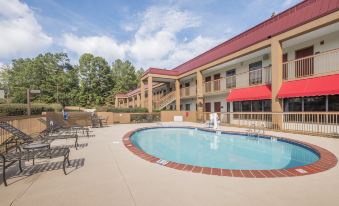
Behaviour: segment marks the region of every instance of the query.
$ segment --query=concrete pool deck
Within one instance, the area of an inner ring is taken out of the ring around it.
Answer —
[[[58,160],[38,160],[35,167],[25,167],[23,174],[15,174],[17,167],[11,167],[8,180],[9,186],[0,185],[0,205],[117,205],[121,206],[128,205],[148,206],[153,205],[206,205],[210,206],[225,205],[329,205],[338,205],[339,199],[339,165],[327,171],[305,176],[277,178],[244,178],[216,176],[180,171],[148,162],[136,156],[127,149],[122,142],[123,135],[129,131],[137,128],[158,125],[156,124],[118,124],[103,128],[93,129],[96,136],[92,138],[81,138],[79,150],[71,149],[71,167],[67,170],[69,174],[65,176],[59,167]],[[266,133],[303,141],[323,147],[339,157],[339,139],[273,132]],[[163,125],[172,125],[203,126],[202,124],[186,123],[163,123]],[[242,131],[246,129],[221,127],[222,130],[235,131]],[[74,141],[70,140],[66,143],[71,145]],[[65,142],[56,142],[57,145]]]

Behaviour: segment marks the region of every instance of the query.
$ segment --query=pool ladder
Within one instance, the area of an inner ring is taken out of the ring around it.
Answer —
[[[249,128],[247,130],[247,135],[250,136],[259,136],[260,134],[264,135],[265,133],[265,125],[262,123],[259,128],[258,126],[257,128],[256,124],[251,124]]]

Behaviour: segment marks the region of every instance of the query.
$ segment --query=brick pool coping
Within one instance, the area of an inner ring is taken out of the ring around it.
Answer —
[[[327,150],[319,146],[301,141],[280,137],[269,135],[260,135],[260,138],[276,138],[285,141],[289,143],[295,143],[299,145],[303,146],[316,152],[319,156],[319,160],[313,163],[308,165],[285,169],[265,170],[241,170],[227,169],[204,167],[196,166],[187,164],[183,164],[170,161],[164,161],[158,158],[146,153],[134,145],[130,140],[130,138],[135,132],[148,129],[157,128],[196,128],[203,131],[216,132],[215,130],[208,129],[196,127],[164,127],[146,127],[137,129],[130,131],[123,136],[123,142],[126,148],[139,157],[147,161],[171,168],[184,171],[196,173],[200,173],[208,175],[213,175],[234,177],[257,178],[264,178],[287,177],[301,176],[313,174],[325,171],[330,169],[337,165],[337,158],[334,154]],[[220,131],[223,133],[239,134],[243,134],[247,135],[247,133],[239,132],[232,132]]]

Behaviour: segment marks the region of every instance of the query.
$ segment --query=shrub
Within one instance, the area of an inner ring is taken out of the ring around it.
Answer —
[[[27,104],[17,104],[11,103],[13,104],[0,104],[0,116],[16,116],[27,115]],[[62,106],[59,104],[46,104],[38,103],[34,103],[32,104],[31,105],[31,115],[39,115],[43,113],[41,112],[55,112],[60,111],[62,110]]]
[[[98,107],[97,110],[99,112],[105,112],[122,113],[144,113],[148,112],[148,109],[146,108],[134,107],[136,108],[115,108],[111,106],[101,106],[103,107]]]

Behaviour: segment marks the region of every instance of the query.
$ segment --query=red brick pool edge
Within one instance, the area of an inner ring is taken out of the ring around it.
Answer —
[[[135,132],[146,129],[150,129],[150,127],[145,128],[141,128],[131,131],[127,133],[123,136],[123,142],[126,148],[139,157],[149,162],[158,164],[167,167],[175,169],[189,172],[198,173],[209,175],[226,176],[233,177],[256,178],[265,178],[288,177],[301,176],[313,174],[325,171],[330,169],[337,165],[337,158],[334,154],[327,150],[319,146],[304,142],[280,137],[275,137],[277,138],[300,144],[310,148],[318,153],[320,157],[319,160],[311,164],[303,166],[285,169],[267,170],[240,170],[226,169],[203,167],[196,166],[187,164],[183,164],[169,161],[164,161],[158,158],[144,152],[134,145],[130,140],[130,138]],[[212,129],[207,131],[213,131]],[[151,127],[154,128],[159,128],[157,127]]]

